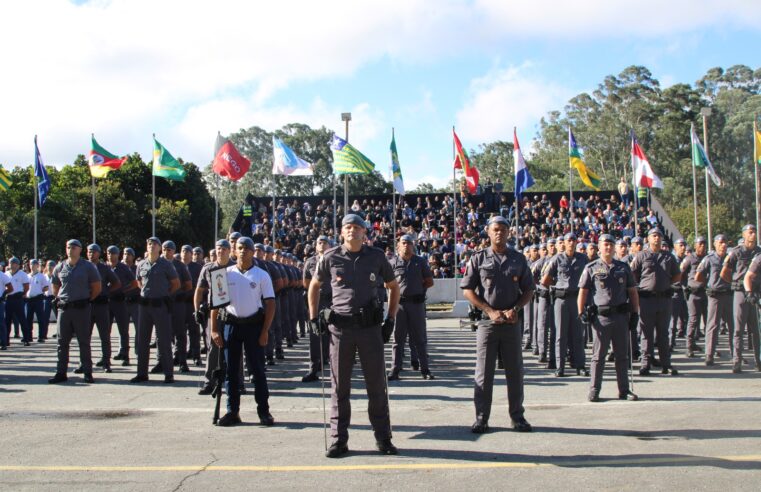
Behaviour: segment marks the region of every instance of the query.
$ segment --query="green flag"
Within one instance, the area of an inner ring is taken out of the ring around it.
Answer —
[[[375,167],[374,163],[371,161],[358,150],[339,137],[334,135],[331,145],[331,149],[334,157],[334,174],[371,174]]]
[[[166,149],[163,145],[158,142],[154,136],[153,170],[153,175],[176,181],[184,181],[185,175],[186,173],[181,163],[176,160]]]
[[[4,169],[0,166],[0,190],[4,191],[8,190],[12,183],[13,182],[9,173]]]

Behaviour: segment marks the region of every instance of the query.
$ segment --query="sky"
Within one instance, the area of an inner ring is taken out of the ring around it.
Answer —
[[[393,127],[406,188],[410,189],[423,181],[442,187],[451,175],[453,125],[466,148],[497,140],[511,140],[514,126],[524,150],[537,135],[540,118],[552,110],[561,110],[570,97],[593,90],[606,77],[632,65],[646,65],[664,88],[675,83],[694,83],[711,67],[744,64],[756,69],[761,65],[758,47],[761,31],[761,4],[756,0],[641,0],[637,2],[589,0],[566,1],[536,0],[320,0],[261,2],[244,1],[142,0],[84,1],[40,0],[4,4],[0,29],[0,162],[5,168],[32,164],[34,134],[46,165],[61,166],[88,152],[91,132],[112,153],[122,155],[139,152],[146,161],[152,157],[152,133],[172,154],[205,168],[210,163],[217,131],[224,135],[256,125],[271,132],[293,122],[326,127],[344,136],[341,112],[352,112],[348,140],[376,163],[376,169],[389,176],[389,144]]]

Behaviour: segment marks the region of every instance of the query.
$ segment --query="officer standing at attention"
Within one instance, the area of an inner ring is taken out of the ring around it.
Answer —
[[[275,349],[278,337],[278,323],[279,319],[278,306],[278,298],[286,284],[286,280],[282,276],[282,272],[275,262],[266,260],[266,246],[260,243],[254,244],[255,256],[255,260],[258,266],[267,273],[270,277],[275,297],[275,314],[270,325],[270,331],[268,339],[268,345],[265,352],[268,364],[271,360],[274,366],[274,358]],[[282,345],[280,345],[280,350],[282,353]]]
[[[460,285],[466,299],[488,316],[492,323],[479,325],[477,335],[477,353],[474,394],[476,420],[471,429],[473,433],[487,433],[492,401],[494,375],[497,352],[501,353],[504,362],[510,415],[513,429],[520,432],[529,432],[533,429],[524,417],[523,365],[521,339],[520,312],[529,301],[534,291],[534,282],[526,260],[521,254],[506,246],[509,227],[507,220],[501,216],[493,216],[488,220],[487,231],[492,246],[475,253],[468,263]]]
[[[33,258],[29,263],[30,272],[29,277],[29,288],[26,294],[26,325],[27,325],[29,341],[33,340],[33,327],[35,314],[38,321],[38,342],[42,342],[47,338],[48,324],[48,319],[45,307],[45,298],[48,294],[49,288],[49,282],[47,278],[43,273],[39,271],[39,261]]]
[[[662,374],[678,375],[678,371],[671,364],[668,334],[669,323],[671,316],[671,284],[679,281],[681,277],[681,271],[673,255],[662,251],[661,247],[663,238],[661,231],[656,227],[649,229],[648,236],[649,247],[635,253],[631,262],[631,268],[635,279],[638,283],[640,302],[640,314],[639,327],[642,333],[642,353],[641,366],[639,371],[640,375],[648,375],[654,358],[654,344],[657,344]]]
[[[109,308],[109,296],[113,293],[118,292],[121,288],[121,284],[118,278],[112,270],[106,265],[100,261],[101,249],[99,245],[95,244],[89,244],[87,250],[88,260],[95,266],[101,279],[102,287],[100,294],[92,302],[92,316],[90,326],[91,331],[94,324],[97,328],[101,344],[102,357],[95,365],[103,368],[103,372],[110,373],[112,372],[110,361],[111,359],[111,322]]]
[[[274,280],[276,289],[276,312],[272,330],[275,337],[274,344],[274,356],[279,360],[284,359],[282,342],[286,324],[286,312],[287,308],[286,299],[286,290],[288,286],[288,280],[286,272],[280,264],[275,259],[275,251],[273,247],[269,245],[265,245],[265,259],[278,273],[278,280]],[[272,353],[267,353],[267,365],[276,365]],[[277,289],[278,282],[279,280],[281,288]]]
[[[761,273],[761,255],[756,255],[753,260],[744,279],[744,287],[748,298],[747,302],[752,305],[758,306],[761,293],[761,276],[758,275]],[[749,335],[749,340],[752,344],[752,349],[755,361],[755,370],[761,372],[761,355],[759,349],[759,335],[758,331],[752,331]],[[743,370],[735,364],[733,368],[733,373],[739,373]]]
[[[672,313],[670,333],[670,347],[673,352],[675,347],[677,337],[684,337],[688,317],[685,290],[688,280],[688,275],[682,275],[680,281],[672,285],[673,292],[672,299]],[[686,241],[681,238],[674,241],[673,253],[679,265],[683,262],[686,256]]]
[[[5,325],[5,296],[12,288],[10,279],[0,267],[0,350],[7,350],[8,340],[8,332]]]
[[[687,326],[687,357],[694,357],[694,353],[701,350],[697,343],[700,333],[701,321],[704,326],[707,326],[707,300],[705,288],[703,283],[696,280],[696,274],[698,266],[706,255],[706,239],[702,236],[698,236],[695,240],[693,252],[689,253],[681,263],[680,268],[683,275],[687,277],[687,284],[685,290],[687,297],[688,323]]]
[[[25,296],[29,289],[29,277],[21,268],[21,261],[16,257],[12,257],[9,261],[9,265],[10,271],[6,272],[11,281],[10,285],[13,288],[6,294],[5,325],[1,329],[6,329],[10,337],[10,329],[12,324],[16,324],[21,327],[22,342],[24,346],[29,346],[32,339],[31,326],[27,327],[25,308]],[[18,337],[18,331],[15,336]]]
[[[252,238],[242,237],[236,241],[237,264],[227,267],[227,278],[230,295],[230,303],[221,313],[219,309],[212,309],[210,315],[212,341],[218,348],[223,349],[227,366],[226,377],[227,412],[218,422],[218,426],[230,426],[242,422],[239,415],[240,405],[240,366],[244,349],[255,379],[255,398],[257,405],[257,411],[261,425],[270,426],[274,424],[274,420],[269,411],[269,394],[264,364],[264,351],[268,341],[269,330],[275,311],[275,297],[270,278],[265,271],[254,265],[254,244]],[[218,313],[222,319],[218,319]]]
[[[154,326],[156,330],[159,363],[164,371],[164,383],[174,383],[172,356],[172,324],[170,312],[170,295],[179,289],[180,283],[176,270],[170,262],[161,256],[161,240],[156,237],[149,237],[146,242],[147,257],[138,264],[137,278],[141,291],[137,343],[138,362],[137,367],[137,375],[130,380],[131,383],[139,383],[148,381],[148,368],[150,356],[150,340]]]
[[[195,366],[200,367],[202,364],[201,358],[200,327],[194,318],[193,299],[202,265],[193,260],[194,255],[193,248],[189,245],[183,245],[181,249],[181,260],[187,269],[191,279],[191,291],[185,292],[183,301],[185,312],[184,318],[185,322],[186,332],[188,336],[190,349],[187,358],[194,361]]]
[[[576,369],[578,374],[590,375],[585,366],[584,331],[579,319],[579,312],[577,308],[577,301],[580,277],[588,261],[588,257],[584,254],[576,251],[576,236],[572,233],[567,233],[564,238],[564,251],[558,254],[544,269],[542,284],[546,287],[553,285],[552,294],[555,299],[554,306],[554,316],[556,328],[556,377],[563,377],[567,350],[570,345],[572,366]]]
[[[129,317],[135,329],[133,349],[137,355],[137,331],[139,319],[139,308],[140,290],[138,286],[134,289],[125,291],[125,302]],[[135,251],[131,247],[126,247],[123,252],[122,261],[128,268],[134,277],[137,278],[137,268]]]
[[[358,352],[367,390],[369,419],[374,431],[377,448],[382,454],[398,454],[392,440],[383,345],[390,339],[399,302],[399,285],[383,250],[365,245],[366,224],[360,216],[353,214],[343,216],[341,231],[344,244],[326,251],[319,263],[308,290],[310,329],[318,333],[321,329],[317,320],[319,313],[319,296],[322,283],[330,283],[332,288],[332,309],[329,317],[331,372],[331,435],[334,441],[325,454],[330,458],[337,458],[347,453],[348,430],[351,412],[350,401],[351,379],[354,356]],[[383,279],[385,288],[390,289],[388,317],[383,321],[383,306],[379,304],[376,283],[379,277]]]
[[[623,262],[613,259],[614,237],[608,234],[602,234],[599,238],[600,258],[589,263],[584,269],[579,283],[578,308],[586,322],[591,324],[595,332],[591,369],[590,391],[588,397],[589,401],[598,402],[605,364],[605,356],[612,341],[619,399],[637,400],[637,396],[630,391],[627,368],[630,362],[628,346],[629,338],[627,333],[628,329],[635,329],[639,319],[639,298],[635,281],[629,266]],[[590,292],[593,298],[592,306],[596,306],[596,314],[589,318],[585,310]]]
[[[555,358],[555,330],[553,316],[553,309],[550,290],[542,285],[542,273],[545,267],[555,254],[555,239],[549,239],[546,245],[546,254],[530,266],[535,285],[536,308],[537,338],[537,342],[539,346],[540,356],[539,363],[548,363],[546,368],[551,370],[556,369]]]
[[[69,360],[69,348],[72,337],[76,335],[80,354],[80,364],[83,369],[85,383],[93,383],[91,349],[91,301],[99,296],[102,288],[101,279],[95,266],[91,263],[81,259],[82,245],[77,239],[70,239],[66,246],[67,258],[55,267],[52,276],[53,294],[57,297],[53,302],[57,305],[58,357],[57,372],[48,382],[52,384],[67,381],[67,371]]]
[[[176,342],[174,359],[175,357],[181,373],[186,373],[190,371],[187,362],[187,330],[185,325],[186,297],[192,295],[192,281],[189,273],[184,263],[174,257],[176,250],[176,246],[173,241],[169,240],[162,243],[162,251],[165,259],[171,263],[177,273],[180,284],[180,288],[176,291],[170,294],[171,318],[172,332]],[[161,372],[161,363],[158,363],[153,369],[154,373]],[[161,348],[159,348],[159,356],[161,357]]]
[[[744,279],[752,260],[761,253],[761,248],[757,244],[757,234],[756,227],[751,224],[747,224],[742,228],[743,244],[731,249],[727,255],[721,275],[724,280],[731,283],[731,287],[734,292],[734,328],[733,349],[733,371],[739,372],[743,363],[742,358],[745,331],[749,332],[749,340],[754,344],[752,348],[757,355],[759,351],[758,341],[759,337],[759,327],[757,306],[752,303],[751,299],[747,298],[744,286]],[[756,355],[756,362],[760,361]],[[733,334],[730,330],[730,339]]]
[[[427,261],[423,258],[414,254],[414,240],[412,236],[406,234],[401,236],[399,240],[397,254],[390,262],[400,288],[400,300],[395,322],[393,349],[393,368],[388,380],[398,380],[403,363],[403,354],[408,334],[412,345],[416,347],[417,355],[423,379],[435,379],[430,371],[427,347],[426,316],[425,302],[427,289],[433,286],[433,276]]]
[[[708,298],[706,334],[705,366],[713,366],[720,329],[721,321],[725,322],[729,327],[733,327],[732,306],[732,295],[731,284],[722,278],[721,272],[726,259],[727,251],[726,237],[722,234],[717,234],[714,239],[714,250],[703,259],[696,270],[695,281],[705,284]]]
[[[117,246],[112,245],[107,248],[107,253],[108,265],[119,280],[121,287],[116,291],[112,292],[108,303],[110,313],[109,324],[116,322],[120,340],[120,350],[113,360],[122,360],[122,366],[130,366],[130,360],[129,351],[130,347],[129,326],[130,317],[126,301],[127,293],[133,301],[139,294],[137,281],[127,265],[119,261],[120,251]]]
[[[524,350],[533,350],[533,355],[538,355],[538,341],[536,337],[536,323],[535,316],[534,295],[532,297],[523,313],[523,330],[526,337],[524,348]],[[526,257],[529,268],[536,261],[539,259],[539,245],[534,244],[525,248],[527,252]]]
[[[309,370],[306,375],[302,377],[302,382],[310,382],[317,381],[319,377],[318,373],[329,359],[329,353],[330,335],[328,330],[325,330],[321,333],[313,333],[310,329],[310,343],[309,347],[310,359],[310,365]],[[324,235],[320,235],[315,243],[315,255],[307,259],[304,264],[303,279],[303,285],[307,290],[312,279],[315,275],[318,263],[330,245],[329,238]],[[325,282],[320,285],[318,312],[322,313],[322,311],[331,307],[332,299],[332,290],[330,282]]]

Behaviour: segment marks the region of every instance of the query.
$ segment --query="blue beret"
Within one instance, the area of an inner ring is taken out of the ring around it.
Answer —
[[[107,252],[110,253],[115,254],[119,254],[120,252],[119,248],[118,247],[114,245],[110,245],[109,247],[108,245]]]
[[[404,241],[414,243],[414,240],[412,236],[408,234],[405,234],[401,236],[399,240],[402,241]]]
[[[265,248],[265,252],[268,253],[274,253],[275,250],[274,249],[271,245],[266,245]]]
[[[162,245],[162,248],[171,250],[176,251],[176,246],[174,242],[170,240],[166,240]]]
[[[694,241],[696,244],[699,243],[706,243],[706,238],[703,236],[697,236]]]
[[[686,245],[686,241],[682,238],[679,238],[674,241],[674,245],[675,245],[679,244]]]
[[[200,247],[196,246],[198,247],[194,247],[192,250],[193,253],[203,254],[204,252],[204,250]]]
[[[612,235],[608,234],[603,234],[599,236],[598,241],[599,242],[607,242],[614,243],[618,244],[619,242],[616,241]],[[623,240],[618,240],[622,243],[623,243]]]
[[[87,250],[90,251],[96,251],[100,253],[102,251],[100,246],[97,244],[93,243],[93,244],[88,245]]]
[[[31,259],[30,262],[30,264],[35,265],[39,265],[39,260],[35,259]]]
[[[577,236],[573,233],[570,232],[566,234],[565,235],[563,239],[566,241],[575,241],[577,240]]]
[[[353,214],[348,214],[343,217],[341,224],[342,226],[344,225],[351,224],[363,227],[363,228],[367,229],[367,224],[359,215]]]
[[[158,237],[152,236],[153,237],[149,237],[146,242],[149,243],[155,243],[159,245],[159,246],[161,245],[161,241]]]
[[[539,248],[542,249],[546,249],[547,245],[547,243],[543,242],[544,243],[540,243]]]
[[[743,226],[742,231],[743,232],[744,232],[751,229],[755,231],[756,230],[756,226],[752,224],[747,224]]]
[[[237,239],[236,244],[241,245],[243,245],[245,248],[253,251],[254,249],[254,243],[252,239],[248,237],[241,236],[241,237]]]
[[[231,248],[231,246],[230,242],[226,239],[221,239],[217,241],[216,240],[215,246],[217,247],[221,247],[229,249]]]
[[[533,243],[530,247],[531,250],[538,250],[540,247],[540,245],[534,244]]]
[[[242,236],[241,233],[237,232],[232,232],[229,237],[230,241],[234,241],[241,237]]]
[[[321,241],[330,242],[330,240],[328,236],[324,235],[320,235],[317,239],[317,241]]]
[[[487,223],[487,227],[493,224],[500,224],[509,227],[509,223],[508,222],[503,216],[499,215],[495,215],[491,217],[490,217]]]
[[[554,245],[556,244],[556,240],[554,238],[551,238],[547,241],[547,245]]]
[[[20,265],[21,264],[20,259],[14,256],[9,259],[9,264],[11,263],[15,263]],[[0,328],[0,329],[4,329],[2,328]]]
[[[656,234],[663,236],[663,234],[659,228],[655,227],[652,227],[648,232],[648,236]]]
[[[82,248],[82,245],[80,241],[76,239],[71,239],[67,241],[67,246],[77,246],[81,248]]]
[[[623,239],[619,239],[615,241],[616,246],[617,245],[627,245],[626,241]],[[602,237],[604,236],[608,236],[612,238],[612,236],[608,234],[605,234],[600,237],[600,241],[602,241]]]
[[[192,246],[186,244],[181,247],[181,251],[191,251],[192,253],[193,249]]]
[[[265,251],[265,248],[263,244],[261,243],[255,243],[254,245],[254,249],[256,250],[260,250]]]
[[[124,250],[125,254],[130,254],[128,255],[136,256],[135,251],[130,247],[126,247]]]
[[[714,236],[714,241],[726,241],[727,237],[723,234],[718,234]]]
[[[643,243],[643,239],[641,237],[637,236],[635,236],[635,237],[631,239],[631,243]]]

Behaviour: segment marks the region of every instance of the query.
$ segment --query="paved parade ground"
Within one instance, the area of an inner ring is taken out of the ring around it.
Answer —
[[[390,383],[390,393],[394,443],[400,450],[399,456],[379,456],[369,427],[363,382],[355,378],[348,456],[334,461],[324,457],[323,417],[320,384],[299,381],[306,369],[306,340],[287,352],[287,359],[269,370],[271,412],[278,423],[270,429],[258,426],[251,384],[242,402],[242,426],[227,428],[212,427],[213,399],[196,395],[202,380],[200,368],[176,376],[178,383],[164,386],[161,376],[144,385],[127,384],[136,370],[115,364],[113,374],[95,373],[96,385],[87,385],[70,371],[68,383],[50,386],[46,381],[55,371],[55,340],[25,348],[16,343],[0,355],[0,427],[3,459],[0,465],[0,490],[242,490],[260,488],[267,490],[500,490],[695,489],[758,490],[761,485],[761,374],[747,368],[741,375],[731,375],[725,335],[721,336],[719,365],[707,369],[700,359],[686,360],[681,339],[673,361],[681,376],[634,376],[638,402],[619,401],[609,362],[599,403],[587,403],[588,377],[555,378],[530,355],[526,356],[526,417],[536,431],[523,434],[509,431],[504,375],[497,376],[490,433],[478,436],[471,433],[475,335],[470,330],[458,330],[457,320],[429,320],[430,350],[435,381],[424,381],[407,366],[400,381]],[[71,371],[77,366],[78,352],[73,343]],[[98,340],[93,341],[94,361],[99,357]]]

